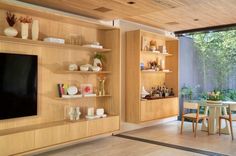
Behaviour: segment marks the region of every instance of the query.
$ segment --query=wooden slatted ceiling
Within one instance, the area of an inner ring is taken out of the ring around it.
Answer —
[[[115,19],[125,19],[145,24],[164,29],[171,31],[178,31],[183,30],[192,29],[222,25],[236,23],[236,0],[19,0],[26,2],[55,9],[64,11],[95,18],[98,19],[108,20]],[[100,7],[104,7],[101,9],[107,8],[109,11],[98,11]],[[131,1],[135,2],[135,4],[127,4]],[[193,19],[197,19],[196,21]]]

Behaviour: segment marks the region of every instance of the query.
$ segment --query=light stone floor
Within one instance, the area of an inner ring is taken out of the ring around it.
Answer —
[[[136,141],[112,136],[93,141],[79,144],[69,147],[41,154],[36,156],[174,156],[199,156],[200,154],[185,151],[167,147]],[[180,125],[180,121],[176,121],[141,129],[129,132],[123,133],[125,135],[133,136],[172,144],[204,150],[216,152],[234,156],[236,153],[236,139],[232,142],[230,135],[212,135],[208,136],[206,132],[200,131],[200,124],[196,139],[193,135],[190,123],[184,123],[184,130],[182,135],[179,134]],[[236,127],[234,124],[234,131]]]

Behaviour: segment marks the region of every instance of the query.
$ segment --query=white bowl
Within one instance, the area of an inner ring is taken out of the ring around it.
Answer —
[[[101,70],[101,68],[97,66],[92,66],[92,71],[93,71],[97,72]]]
[[[80,66],[80,71],[88,71],[89,69],[89,67],[87,66]]]

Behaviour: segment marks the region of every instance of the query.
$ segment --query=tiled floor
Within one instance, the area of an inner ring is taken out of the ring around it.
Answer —
[[[37,155],[40,156],[101,156],[163,156],[190,156],[201,155],[196,153],[176,149],[152,144],[113,136],[105,138],[90,142],[83,143],[73,146]],[[182,135],[179,134],[180,123],[177,121],[155,126],[141,129],[125,133],[123,135],[133,136],[150,140],[154,140],[167,143],[189,147],[199,149],[221,153],[229,155],[236,155],[236,140],[232,142],[230,136],[226,135],[219,136],[217,135],[212,135],[208,136],[206,132],[203,132],[199,130],[196,138],[194,138],[192,132],[190,123],[185,123],[184,131]]]

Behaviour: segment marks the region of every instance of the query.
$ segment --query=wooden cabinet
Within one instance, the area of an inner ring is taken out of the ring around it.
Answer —
[[[177,38],[167,37],[163,35],[145,31],[143,30],[136,30],[134,31],[127,32],[126,37],[126,121],[136,123],[152,120],[174,116],[178,116],[178,50],[178,42]],[[141,90],[144,85],[146,90],[150,91],[152,87],[160,86],[164,84],[169,88],[173,88],[175,96],[170,97],[162,99],[150,100],[145,100],[145,101],[141,99]],[[158,71],[150,70],[141,70],[141,62],[147,69],[149,61],[155,61],[159,64],[162,61],[162,70]],[[156,44],[156,48],[161,47],[166,47],[167,54],[157,50],[155,51],[151,51],[150,48],[145,48],[144,44],[148,44],[153,40]]]
[[[102,120],[92,120],[88,122],[88,135],[91,136],[99,134],[102,134],[107,132],[111,132],[119,129],[119,124],[116,123],[119,123],[119,117],[117,116],[112,116],[114,117],[105,118]]]
[[[147,121],[152,120],[159,119],[167,117],[176,116],[178,115],[178,98],[176,97],[174,98],[169,98],[165,99],[153,100],[141,101],[141,121]]]
[[[0,151],[0,155],[3,156],[11,155],[16,153],[20,153],[24,151],[28,151],[34,149],[34,143],[35,145],[34,138],[34,131],[25,131],[27,132],[23,132],[6,135],[1,135],[0,138],[0,145],[1,149]]]
[[[45,128],[35,130],[35,148],[40,148],[53,145],[54,144],[62,143],[65,142],[69,140],[68,135],[69,137],[68,125],[66,124],[67,125],[62,125],[56,126]]]
[[[92,120],[87,120],[83,119],[80,121],[75,122],[61,121],[50,123],[37,125],[18,128],[12,129],[8,131],[4,130],[5,131],[0,131],[0,148],[1,146],[0,155],[2,156],[23,153],[29,151],[43,148],[72,141],[97,135],[107,133],[111,133],[117,130],[119,130],[120,126],[119,116],[109,116],[105,118],[96,119]]]
[[[75,123],[70,123],[68,127],[69,127],[69,140],[74,140],[83,138],[88,137],[88,123],[86,122],[73,122]]]

